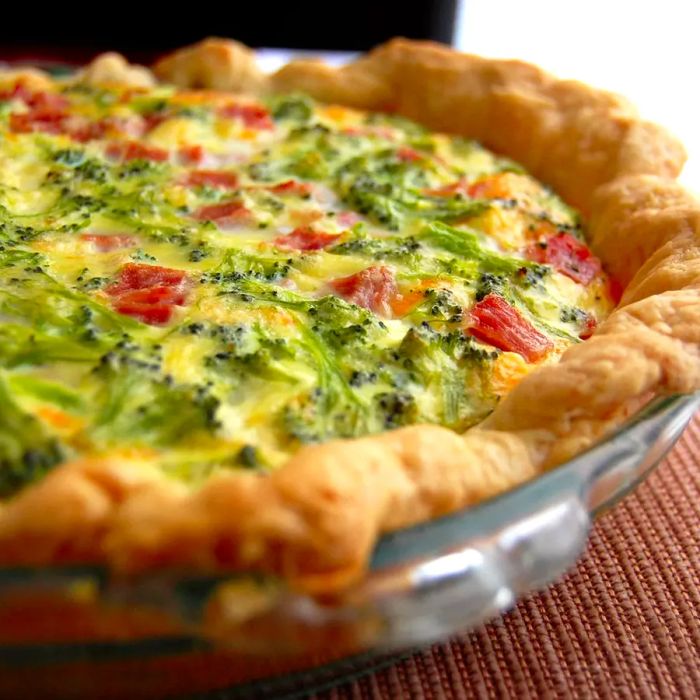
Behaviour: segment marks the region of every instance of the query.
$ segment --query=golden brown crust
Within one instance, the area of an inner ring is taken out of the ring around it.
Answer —
[[[235,41],[213,38],[209,38],[197,44],[180,49],[160,59],[153,67],[154,73],[159,79],[181,87],[202,88],[226,91],[255,93],[261,91],[264,80],[264,76],[257,66],[254,54],[249,48]]]
[[[150,87],[156,84],[156,80],[152,72],[147,67],[130,64],[119,54],[110,52],[98,56],[82,71],[76,77],[77,81],[94,86],[113,84],[119,84],[137,87]]]
[[[53,80],[46,72],[36,69],[23,67],[18,69],[0,69],[0,82],[8,81],[9,82],[21,81],[30,88],[36,90],[42,90],[50,88],[53,84]]]
[[[272,476],[234,472],[215,476],[195,492],[170,482],[142,464],[94,459],[65,465],[6,505],[0,515],[0,561],[11,563],[52,563],[68,561],[105,561],[119,571],[133,574],[167,566],[200,570],[251,569],[277,573],[309,591],[326,591],[347,585],[361,575],[378,535],[470,505],[514,486],[590,446],[654,394],[697,391],[700,387],[700,204],[674,182],[685,160],[682,146],[659,127],[640,120],[625,100],[572,81],[559,81],[532,66],[512,61],[496,61],[460,54],[433,44],[395,40],[340,70],[307,61],[290,64],[268,79],[259,74],[248,51],[234,42],[210,40],[162,59],[155,73],[182,86],[254,91],[303,90],[322,100],[371,109],[391,109],[435,128],[469,136],[521,162],[587,215],[593,248],[627,287],[620,306],[589,340],[568,350],[558,364],[533,371],[505,398],[485,424],[462,435],[434,426],[416,426],[371,437],[304,448]]]

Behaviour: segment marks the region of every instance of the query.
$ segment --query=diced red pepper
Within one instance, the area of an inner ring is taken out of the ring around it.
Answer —
[[[107,252],[122,248],[126,248],[136,245],[137,241],[133,236],[126,234],[91,234],[87,233],[80,236],[81,240],[91,243],[101,252]]]
[[[71,104],[64,96],[57,93],[32,90],[24,81],[20,80],[11,89],[0,92],[0,99],[20,99],[30,108],[28,112],[21,114],[11,114],[9,121],[10,129],[17,133],[29,133],[35,131],[55,134],[63,132],[63,122],[70,118],[65,109]]]
[[[340,234],[333,234],[315,231],[308,227],[300,227],[288,234],[278,237],[273,240],[273,244],[279,248],[304,251],[310,251],[323,249],[333,244],[340,236]]]
[[[64,111],[70,104],[69,100],[64,96],[58,93],[32,90],[25,81],[20,79],[11,89],[0,91],[0,100],[21,99],[29,108],[53,111]]]
[[[238,200],[234,200],[212,205],[207,205],[202,207],[194,213],[194,218],[203,221],[207,220],[211,221],[215,221],[221,225],[229,224],[237,224],[244,223],[251,220],[251,213],[249,209]]]
[[[268,110],[262,105],[238,103],[231,103],[220,108],[219,115],[226,118],[241,120],[247,127],[260,130],[274,128],[274,123]]]
[[[311,194],[312,190],[312,186],[310,183],[302,182],[295,180],[288,180],[281,183],[268,187],[269,191],[275,194],[282,195],[287,194],[299,196],[307,196]]]
[[[569,233],[561,232],[545,240],[529,245],[525,252],[528,258],[537,262],[549,265],[564,275],[581,284],[588,285],[602,270],[601,262],[590,250],[587,246]]]
[[[5,89],[0,91],[0,100],[20,99],[26,103],[29,98],[30,100],[34,92],[28,86],[24,80],[19,79],[12,88]]]
[[[178,156],[180,161],[185,164],[196,164],[200,163],[204,160],[205,154],[203,146],[196,144],[197,145],[183,146],[178,149]]]
[[[172,316],[174,307],[186,304],[189,282],[185,271],[158,266],[133,263],[128,263],[120,269],[117,283],[106,289],[106,293],[111,296],[114,309],[119,313],[130,316],[149,324],[160,324],[168,322]]]
[[[398,292],[398,288],[393,272],[387,266],[372,266],[352,275],[332,280],[329,284],[333,291],[348,301],[368,309],[378,314],[388,317],[392,315],[391,302]]]
[[[411,148],[403,146],[399,148],[396,154],[399,159],[404,162],[414,162],[418,161],[423,160],[424,156],[417,151]]]
[[[119,304],[128,303],[157,305],[161,304],[184,305],[187,295],[187,291],[182,284],[171,286],[156,286],[128,291],[124,291],[118,295]]]
[[[190,186],[209,186],[214,188],[235,190],[238,186],[239,182],[238,174],[232,172],[216,170],[195,170],[188,173],[184,179],[183,184]]]
[[[167,151],[158,147],[152,146],[135,141],[127,142],[116,142],[109,145],[106,152],[109,157],[117,160],[128,161],[139,159],[161,162],[168,160],[169,155]]]
[[[66,97],[58,93],[46,92],[35,92],[30,96],[24,98],[25,103],[34,110],[53,111],[64,111],[69,107],[70,103]]]
[[[61,133],[69,136],[73,139],[81,142],[85,142],[103,137],[108,126],[100,122],[92,122],[84,118],[78,117],[71,117],[62,122],[61,129]]]
[[[176,286],[182,284],[187,278],[187,273],[181,270],[139,263],[127,263],[120,270],[117,284],[107,289],[108,293],[113,294],[140,289],[145,289],[157,286]]]
[[[167,323],[171,320],[174,310],[173,305],[163,304],[158,304],[140,303],[117,300],[113,304],[114,309],[119,313],[136,319],[144,323],[151,325],[159,325]]]
[[[137,137],[141,135],[142,131],[140,118],[130,119],[132,118],[109,117],[96,121],[92,121],[80,115],[63,115],[60,119],[56,119],[56,133],[62,133],[77,141],[84,142],[105,137],[108,134],[115,134]],[[35,125],[34,130],[46,130]]]
[[[469,315],[468,329],[471,334],[479,340],[502,350],[518,353],[529,362],[535,362],[543,358],[554,344],[528,321],[512,306],[500,296],[495,294],[489,294],[472,308]]]
[[[143,130],[145,134],[153,130],[158,126],[169,118],[168,114],[164,112],[155,112],[143,116]]]
[[[29,133],[37,131],[53,134],[57,134],[62,133],[66,117],[65,113],[58,111],[37,110],[20,114],[14,113],[10,114],[9,123],[11,131],[18,133]]]
[[[10,115],[10,129],[17,133],[41,132],[66,135],[78,141],[85,142],[95,139],[102,138],[107,134],[114,133],[135,137],[141,136],[143,132],[143,123],[140,117],[106,117],[97,121],[92,121],[84,116],[70,114],[64,111],[69,102],[61,96],[51,93],[39,93],[40,99],[31,100],[33,105],[29,112]],[[121,152],[115,154],[121,156]]]

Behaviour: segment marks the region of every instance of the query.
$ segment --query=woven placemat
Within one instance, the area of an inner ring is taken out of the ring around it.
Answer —
[[[668,458],[646,482],[594,525],[587,552],[573,572],[543,593],[528,597],[509,613],[476,632],[454,638],[377,673],[312,697],[318,700],[363,700],[371,698],[578,698],[599,697],[622,698],[700,698],[700,418],[698,414]]]

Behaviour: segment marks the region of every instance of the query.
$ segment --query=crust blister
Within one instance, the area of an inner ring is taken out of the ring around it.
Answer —
[[[268,476],[245,473],[218,474],[196,491],[189,491],[139,465],[89,460],[63,467],[7,504],[0,518],[0,559],[8,564],[106,560],[115,570],[131,574],[172,567],[203,571],[249,569],[277,573],[306,590],[326,591],[348,585],[362,575],[378,535],[450,512],[502,492],[573,456],[613,429],[652,393],[690,392],[700,388],[700,205],[674,182],[686,157],[680,144],[659,127],[640,120],[625,99],[570,81],[559,81],[535,67],[515,61],[496,61],[460,54],[434,44],[395,39],[347,67],[333,69],[317,62],[295,62],[266,78],[257,69],[248,50],[233,41],[209,40],[162,59],[155,73],[179,85],[252,92],[304,90],[315,98],[362,108],[393,110],[436,129],[463,134],[519,161],[586,215],[593,248],[627,287],[620,306],[587,342],[570,348],[556,365],[539,368],[524,379],[501,403],[483,425],[462,435],[434,426],[415,426],[377,436],[302,448],[282,469]],[[73,516],[61,519],[59,528],[43,513],[67,513],[66,503],[74,503]]]
[[[185,47],[165,56],[154,65],[153,70],[156,77],[181,87],[256,93],[261,91],[265,78],[257,66],[254,53],[241,43],[229,40],[210,38],[192,46]]]

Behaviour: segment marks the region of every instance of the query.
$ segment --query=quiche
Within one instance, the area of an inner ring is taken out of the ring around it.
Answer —
[[[290,64],[270,77],[259,72],[249,51],[235,42],[208,40],[165,57],[149,72],[111,54],[99,58],[78,76],[59,81],[34,71],[0,74],[0,496],[0,564],[35,565],[98,562],[125,576],[166,569],[205,573],[240,570],[270,573],[310,592],[330,592],[358,580],[379,534],[464,508],[522,482],[586,449],[658,392],[690,392],[700,387],[700,217],[697,203],[673,182],[684,160],[682,148],[660,128],[640,120],[621,98],[553,78],[528,65],[469,57],[436,45],[397,40],[338,70],[309,60]]]

